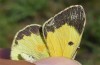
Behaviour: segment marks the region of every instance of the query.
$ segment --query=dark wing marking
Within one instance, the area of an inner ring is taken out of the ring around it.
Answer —
[[[75,27],[76,30],[81,34],[84,28],[85,23],[86,21],[85,22],[86,19],[84,10],[82,6],[80,5],[74,5],[76,6],[72,6],[68,8],[67,8],[64,10],[63,10],[50,19],[49,18],[48,22],[45,23],[45,26],[44,31],[45,29],[44,35],[46,36],[46,33],[45,32],[48,31],[52,31],[52,32],[56,29],[54,28],[58,28],[67,23],[69,25]]]

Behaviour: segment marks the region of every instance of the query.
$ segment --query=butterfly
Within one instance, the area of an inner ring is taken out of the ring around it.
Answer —
[[[11,49],[11,59],[14,60],[25,60],[31,62],[33,62],[44,58],[53,57],[63,57],[61,56],[68,58],[73,59],[75,56],[77,52],[77,50],[79,47],[82,36],[86,22],[86,18],[84,10],[82,6],[80,5],[73,5],[66,8],[54,16],[52,17],[43,24],[42,26],[37,24],[32,24],[25,27],[18,32],[17,33],[15,36]]]

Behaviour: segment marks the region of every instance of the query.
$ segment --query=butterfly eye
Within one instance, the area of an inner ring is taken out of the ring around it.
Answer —
[[[74,44],[71,40],[68,44],[68,45],[72,46]]]

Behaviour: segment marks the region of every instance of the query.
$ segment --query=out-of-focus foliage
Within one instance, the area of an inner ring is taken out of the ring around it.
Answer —
[[[83,65],[100,65],[100,39],[99,41],[100,37],[100,0],[0,0],[0,47],[4,48],[6,47],[10,47],[15,34],[17,31],[29,24],[34,24],[34,23],[38,24],[42,24],[41,25],[48,19],[53,16],[60,11],[67,7],[71,5],[80,4],[83,6],[86,12],[87,19],[87,23],[84,34],[83,35],[83,36],[80,48],[78,51],[78,53],[76,59],[80,61]]]
[[[46,2],[48,1],[45,0],[0,0],[0,47],[7,47],[10,45],[8,44],[12,42],[12,36],[14,36],[13,33],[15,33],[17,29],[18,28],[23,25],[28,23],[32,23],[34,21],[34,17],[36,13],[38,13],[41,9],[41,11],[44,10],[45,6],[46,6]]]

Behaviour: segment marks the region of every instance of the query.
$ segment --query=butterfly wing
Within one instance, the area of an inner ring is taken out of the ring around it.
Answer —
[[[44,38],[47,44],[46,44],[49,50],[50,54],[50,56],[63,56],[69,58],[73,58],[73,57],[76,53],[76,51],[79,46],[81,39],[83,31],[85,26],[86,20],[85,13],[83,7],[80,5],[73,5],[75,6],[71,6],[69,7],[57,14],[46,22],[43,26],[43,32]]]
[[[27,61],[32,62],[42,58],[49,57],[49,55],[46,47],[41,37],[40,32],[41,26],[39,25],[34,25],[36,24],[32,25],[29,25],[27,26],[23,29],[18,32],[15,37],[12,45],[11,52],[11,59],[14,60],[23,60],[23,59]]]

